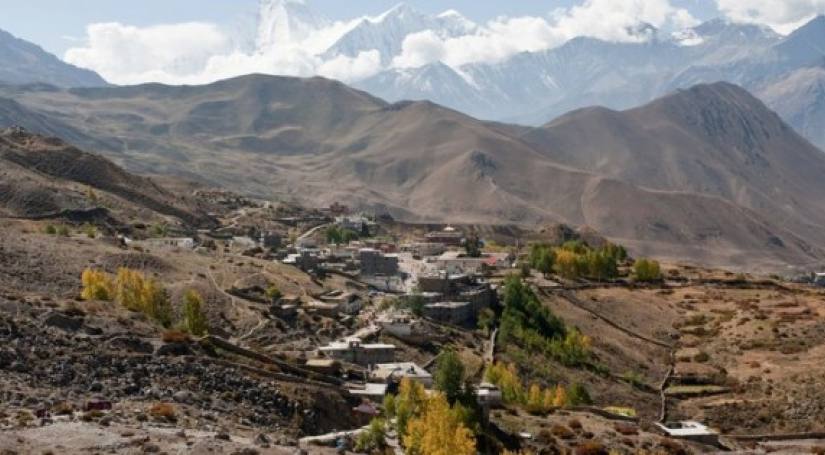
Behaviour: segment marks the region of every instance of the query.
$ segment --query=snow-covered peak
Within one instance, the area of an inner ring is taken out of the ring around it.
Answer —
[[[259,49],[272,49],[279,45],[298,43],[306,41],[317,31],[330,26],[330,21],[320,16],[299,0],[260,0],[259,20],[257,38],[257,45]]]
[[[442,26],[445,30],[449,31],[451,35],[457,35],[465,33],[473,33],[478,29],[478,25],[464,16],[459,12],[453,9],[449,9],[437,15],[435,19],[440,22]]]
[[[404,2],[397,4],[385,12],[378,16],[366,19],[370,22],[375,23],[381,23],[390,20],[403,20],[417,17],[422,15],[422,14]]]

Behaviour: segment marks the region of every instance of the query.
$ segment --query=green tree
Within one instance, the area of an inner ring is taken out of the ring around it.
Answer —
[[[593,403],[592,399],[590,395],[585,386],[579,383],[573,383],[569,388],[567,392],[568,401],[570,406],[584,405],[588,405]]]
[[[548,248],[541,251],[539,255],[535,266],[537,270],[543,274],[545,278],[552,272],[555,261],[555,253],[550,249]]]
[[[357,452],[366,453],[371,453],[380,451],[386,447],[386,435],[387,431],[386,427],[386,423],[383,419],[373,418],[366,430],[360,433],[356,439],[355,445],[354,447]]]
[[[452,347],[441,351],[437,359],[436,370],[434,378],[434,385],[437,390],[443,392],[448,401],[452,405],[461,397],[462,391],[462,386],[465,368],[456,351]]]
[[[465,240],[465,247],[466,255],[470,257],[476,258],[481,256],[482,252],[481,248],[482,246],[482,242],[476,234],[470,234]]]
[[[326,237],[327,243],[332,244],[342,244],[342,237],[341,230],[336,226],[331,226],[326,229]]]
[[[167,237],[169,232],[169,228],[167,224],[163,223],[158,224],[154,224],[150,229],[150,236],[157,238]]]
[[[479,311],[478,318],[478,327],[486,333],[490,333],[495,324],[496,313],[489,307],[485,307]]]
[[[643,282],[657,281],[661,279],[661,273],[660,264],[654,260],[643,258],[641,258],[636,260],[633,267],[635,280]]]
[[[201,336],[206,335],[208,328],[208,324],[207,319],[203,311],[203,300],[199,293],[191,289],[184,294],[184,324],[187,331],[191,334],[197,336]]]

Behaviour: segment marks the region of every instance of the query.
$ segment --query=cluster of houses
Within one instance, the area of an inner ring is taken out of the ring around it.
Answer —
[[[484,276],[487,271],[512,267],[515,258],[510,254],[484,254],[479,257],[470,257],[462,253],[463,233],[449,226],[442,230],[430,232],[415,241],[398,245],[379,240],[363,239],[343,245],[328,245],[324,248],[304,246],[283,261],[307,269],[318,267],[345,272],[376,289],[390,292],[400,304],[371,318],[375,329],[409,343],[427,338],[427,324],[475,327],[480,312],[494,304],[497,298],[496,289]],[[433,376],[427,369],[413,362],[398,361],[396,345],[380,342],[366,342],[367,337],[349,336],[318,347],[313,358],[306,361],[306,368],[335,375],[347,364],[363,372],[362,381],[348,384],[348,392],[379,404],[387,393],[393,393],[402,379],[408,379],[419,382],[428,390],[433,386]],[[475,390],[479,403],[487,408],[501,404],[501,393],[494,385],[482,384]],[[339,227],[352,230],[369,229],[364,218],[347,215],[335,219]],[[402,284],[396,289],[383,289],[380,285],[383,281],[395,280]]]

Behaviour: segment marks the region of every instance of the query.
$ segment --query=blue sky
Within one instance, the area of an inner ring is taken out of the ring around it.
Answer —
[[[17,36],[36,43],[60,56],[69,48],[76,44],[71,38],[80,39],[85,35],[85,27],[90,23],[115,21],[130,25],[141,26],[190,21],[202,21],[215,23],[224,26],[248,26],[254,22],[258,4],[258,0],[142,0],[138,1],[98,0],[0,0],[0,27]],[[440,12],[446,9],[456,9],[471,19],[482,22],[498,16],[545,15],[556,8],[569,6],[578,2],[571,0],[516,0],[512,1],[446,0],[407,0],[408,4],[424,12]],[[347,19],[361,15],[376,15],[397,4],[400,0],[308,0],[308,4],[331,19]],[[717,15],[713,0],[675,0],[672,4],[686,8],[697,18],[706,19]]]

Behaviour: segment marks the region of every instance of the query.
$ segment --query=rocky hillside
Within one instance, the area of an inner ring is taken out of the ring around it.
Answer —
[[[28,218],[43,218],[63,216],[81,216],[85,213],[92,217],[100,216],[107,211],[126,218],[141,213],[154,218],[170,218],[189,225],[210,224],[209,219],[201,208],[164,189],[149,179],[128,173],[105,158],[84,152],[58,139],[35,135],[21,128],[10,128],[0,132],[0,212],[8,216]]]

